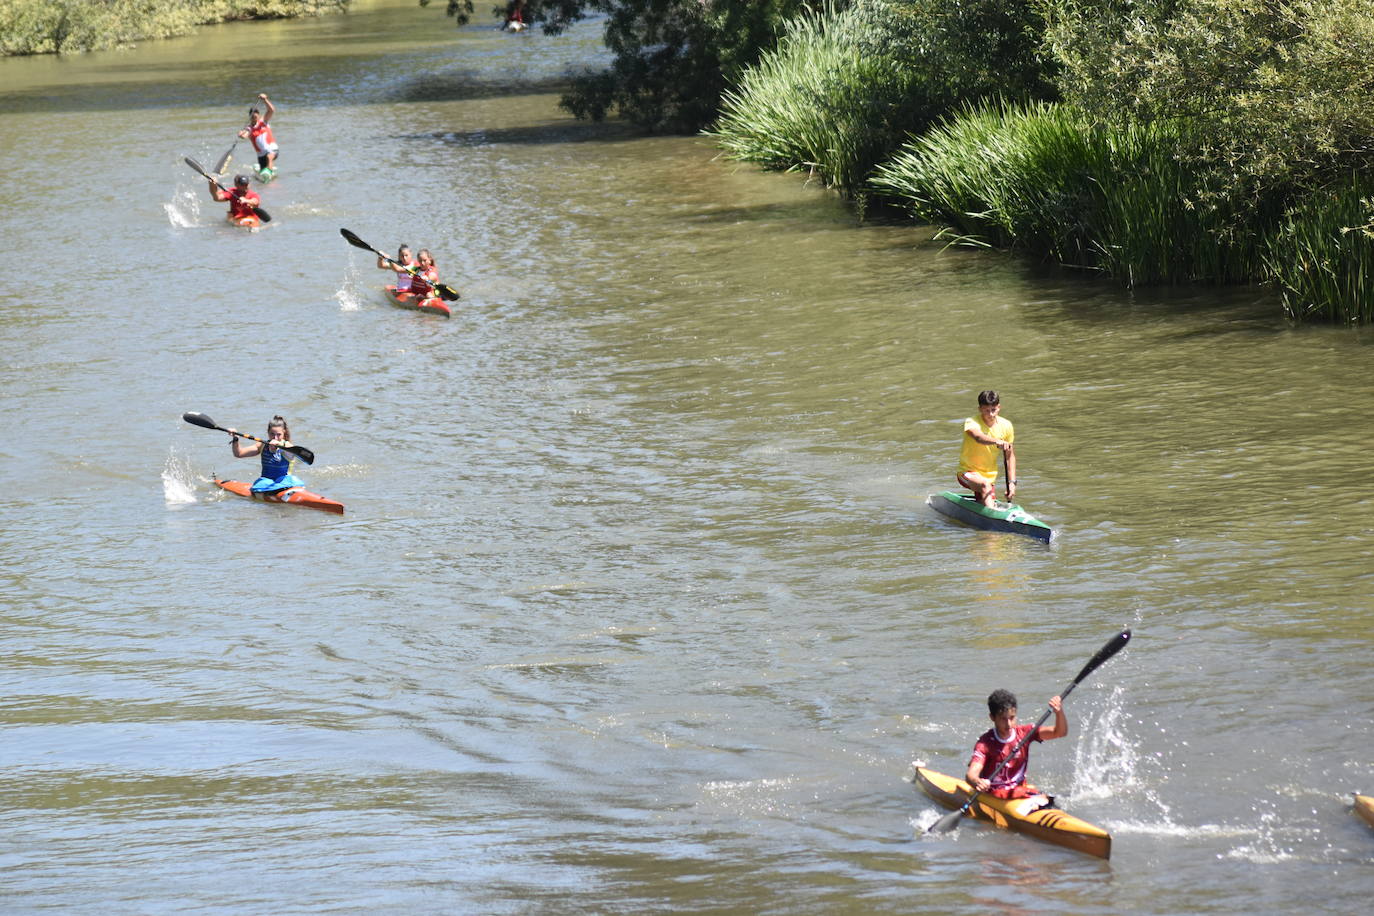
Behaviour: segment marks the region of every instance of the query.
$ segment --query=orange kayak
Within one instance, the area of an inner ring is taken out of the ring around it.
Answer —
[[[258,229],[261,225],[261,221],[254,213],[246,216],[237,218],[231,215],[226,218],[231,225],[249,229]]]
[[[218,486],[228,492],[238,496],[259,501],[282,503],[317,509],[337,514],[344,514],[344,504],[306,490],[302,487],[293,487],[268,493],[252,492],[250,483],[242,481],[220,479],[216,477],[213,482]]]
[[[449,305],[438,297],[419,299],[413,294],[408,292],[398,292],[394,286],[386,286],[384,291],[389,301],[398,307],[451,317],[451,313]]]
[[[1056,807],[1032,807],[1033,799],[1004,800],[985,794],[980,794],[965,816],[989,821],[999,826],[1030,835],[1042,840],[1105,859],[1110,858],[1111,836],[1105,831]],[[958,809],[967,801],[973,790],[966,782],[917,765],[913,782],[935,801],[949,809]]]
[[[1374,825],[1374,797],[1358,794],[1354,794],[1354,809],[1357,814],[1373,827]]]

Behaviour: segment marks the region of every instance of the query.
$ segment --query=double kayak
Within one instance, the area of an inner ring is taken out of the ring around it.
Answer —
[[[1354,794],[1354,810],[1359,816],[1372,826],[1374,826],[1374,797],[1364,795]]]
[[[1054,531],[1049,525],[1031,515],[1016,504],[994,502],[992,507],[983,506],[972,495],[947,491],[928,496],[927,502],[936,512],[982,530],[1015,533],[1031,537],[1049,543],[1054,536]]]
[[[1042,840],[1105,859],[1110,857],[1111,837],[1105,830],[1079,819],[1056,807],[1035,807],[1043,800],[1035,798],[1006,800],[980,793],[965,815],[990,822],[998,826],[1024,833]],[[962,807],[973,793],[972,787],[962,780],[945,775],[917,764],[913,783],[936,802],[952,810]]]
[[[394,286],[386,286],[384,291],[389,301],[398,307],[451,317],[451,313],[449,305],[438,297],[419,298],[415,294],[408,292],[398,292]]]
[[[254,492],[249,482],[222,479],[215,477],[212,481],[220,488],[234,495],[260,501],[282,503],[316,509],[338,514],[344,514],[344,504],[307,490],[302,487],[293,487],[271,492]]]

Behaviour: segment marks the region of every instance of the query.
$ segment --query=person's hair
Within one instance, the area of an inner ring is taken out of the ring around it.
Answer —
[[[400,244],[398,247],[398,254],[397,259],[400,260],[402,259],[405,253],[410,252],[410,246],[406,244]]]
[[[424,256],[428,256],[432,263],[434,261],[433,256],[428,249],[422,248],[417,254],[417,259]]]
[[[260,115],[260,110],[256,106],[252,106],[249,110],[250,117],[256,115]]]
[[[995,717],[1010,709],[1014,709],[1018,707],[1017,697],[1009,691],[1004,689],[998,689],[989,695],[987,702],[990,715]]]
[[[271,427],[280,426],[285,434],[281,438],[289,442],[291,439],[289,428],[285,419],[280,415],[274,415],[268,425],[269,439]]]
[[[992,406],[997,405],[1001,402],[998,393],[994,390],[989,389],[979,393],[978,398],[978,402],[979,406]]]

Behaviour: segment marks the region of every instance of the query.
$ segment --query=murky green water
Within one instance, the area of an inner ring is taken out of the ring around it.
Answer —
[[[894,912],[1359,912],[1373,890],[1374,831],[1350,815],[1349,792],[1374,790],[1370,721],[1371,501],[1363,467],[1373,375],[1367,338],[1349,330],[1287,328],[1256,291],[1141,293],[1032,273],[1002,256],[940,250],[920,228],[856,225],[840,204],[800,179],[732,167],[698,138],[646,138],[562,116],[551,83],[599,53],[595,23],[558,39],[451,27],[438,10],[385,0],[327,20],[225,26],[128,52],[0,62],[5,259],[0,271],[0,649],[0,908],[10,912]],[[939,813],[904,781],[914,757],[957,772],[986,721],[981,699],[997,685],[1017,690],[1029,719],[1120,625],[1135,628],[1133,644],[1071,697],[1072,737],[1034,750],[1035,778],[1116,838],[1109,864],[972,824],[941,840],[919,836]],[[998,387],[1018,432],[1022,503],[1063,530],[1053,547],[958,528],[922,504],[951,483],[960,425],[982,387]],[[278,410],[319,458],[306,481],[349,506],[344,517],[217,497],[210,473],[252,478],[256,463],[230,458],[224,437],[180,422],[186,409],[256,431]],[[259,90],[278,102],[281,178],[261,191],[274,222],[256,235],[233,231],[181,157],[215,161]],[[378,291],[387,277],[338,236],[343,225],[380,247],[427,245],[463,298],[450,321],[391,308]]]

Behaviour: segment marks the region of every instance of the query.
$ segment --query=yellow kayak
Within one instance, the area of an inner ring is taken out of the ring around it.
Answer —
[[[1373,827],[1374,825],[1374,797],[1358,794],[1354,794],[1354,809],[1357,814]]]
[[[1110,858],[1111,838],[1107,832],[1057,808],[1033,807],[1039,803],[1037,799],[1003,800],[981,793],[968,811],[967,815],[1059,845],[1105,859]],[[959,809],[973,793],[972,787],[963,781],[917,765],[913,782],[935,801],[949,809]]]

